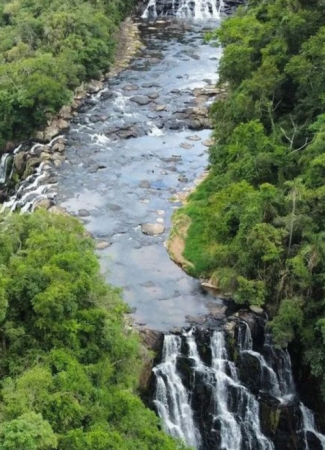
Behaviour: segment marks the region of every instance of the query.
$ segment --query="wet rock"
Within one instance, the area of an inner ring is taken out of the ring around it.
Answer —
[[[203,325],[206,321],[207,320],[206,316],[196,316],[186,315],[185,318],[186,322],[195,325]]]
[[[197,135],[190,135],[192,136],[187,136],[186,139],[193,141],[199,141],[202,139]]]
[[[103,89],[103,82],[98,80],[92,80],[92,81],[88,83],[87,87],[87,91],[91,94],[93,94],[97,93],[101,90]]]
[[[100,100],[103,101],[107,100],[113,97],[113,92],[107,89],[102,92],[100,96]]]
[[[139,182],[139,186],[140,188],[149,189],[151,185],[149,181],[147,180],[142,180]]]
[[[181,147],[185,149],[190,149],[194,146],[190,144],[185,142],[186,143],[181,143],[180,146]]]
[[[159,87],[159,84],[152,82],[146,82],[148,83],[143,83],[141,86],[141,87],[146,88],[154,88]]]
[[[56,205],[49,207],[49,212],[53,214],[68,216],[70,216],[69,215],[65,208],[61,207],[57,205]]]
[[[79,209],[78,212],[78,216],[81,217],[86,217],[90,216],[90,212],[88,210],[84,209]]]
[[[144,223],[146,224],[141,224],[141,229],[143,234],[146,234],[152,236],[158,235],[164,233],[165,229],[164,225],[159,223]]]
[[[56,168],[60,168],[62,165],[62,161],[60,160],[55,160],[53,163]]]
[[[103,250],[109,247],[110,245],[111,247],[111,243],[107,241],[102,240],[102,241],[97,242],[96,245],[96,249],[99,250]]]
[[[188,178],[186,176],[182,175],[181,174],[178,178],[178,181],[185,183],[188,182]]]
[[[57,152],[58,152],[62,153],[65,149],[65,145],[64,140],[58,140],[58,141],[54,143],[52,147],[52,151]]]
[[[50,199],[46,198],[38,200],[34,203],[33,208],[34,210],[43,209],[49,209],[53,204],[53,203]]]
[[[208,139],[203,141],[202,140],[202,144],[205,146],[209,147],[213,145],[214,145],[214,141],[212,139]]]
[[[72,119],[73,115],[72,114],[72,107],[68,105],[66,105],[61,108],[58,115],[59,115],[59,117],[65,120],[69,120]]]
[[[61,133],[67,131],[70,127],[70,126],[69,122],[63,119],[57,119],[52,121],[51,125],[47,127],[44,131],[38,132],[36,134],[36,139],[40,141],[41,142],[45,142],[45,143],[49,142]]]
[[[22,176],[26,168],[26,154],[23,152],[21,152],[14,156],[14,166],[16,171],[19,176]]]
[[[159,112],[161,111],[165,111],[167,107],[167,106],[163,104],[161,105],[157,105],[155,109],[155,111]]]
[[[147,105],[152,100],[149,97],[145,96],[137,95],[139,96],[134,96],[130,98],[130,101],[134,102],[141,106]]]
[[[154,93],[150,93],[147,95],[150,99],[154,100],[158,98],[159,97],[159,93],[157,92],[152,92]]]
[[[164,335],[160,332],[155,330],[145,329],[140,329],[139,332],[142,341],[147,348],[155,352],[161,351],[163,343]]]
[[[130,84],[125,86],[124,85],[123,90],[127,91],[131,91],[138,90],[139,88],[139,86],[134,84]]]
[[[166,128],[167,128],[171,130],[178,130],[182,128],[183,126],[179,121],[175,120],[168,120],[165,124]]]
[[[260,315],[264,315],[264,310],[260,307],[251,305],[249,309],[253,312]]]
[[[259,361],[257,357],[249,353],[245,352],[240,354],[239,357],[238,363],[239,377],[244,386],[248,388],[251,392],[257,395],[262,386],[261,385],[261,366]]]

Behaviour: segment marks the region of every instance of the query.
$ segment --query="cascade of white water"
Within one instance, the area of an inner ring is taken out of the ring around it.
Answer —
[[[276,366],[276,370],[278,374],[278,378],[281,392],[282,400],[288,400],[296,394],[295,386],[292,374],[291,358],[287,350],[279,349],[275,349],[272,344],[272,338],[270,334],[266,334],[264,347],[272,357],[268,359],[269,364],[272,363]]]
[[[157,408],[158,414],[162,418],[166,432],[175,437],[182,439],[190,446],[195,448],[199,448],[200,442],[200,436],[195,426],[193,418],[193,413],[190,405],[189,394],[183,385],[176,368],[177,358],[180,354],[181,346],[181,338],[174,335],[165,335],[162,362],[154,370],[157,382],[156,395],[154,402]]]
[[[6,153],[2,155],[0,161],[0,184],[6,183],[8,175],[8,160],[9,162],[11,155],[8,153]]]
[[[210,346],[212,361],[210,367],[204,364],[199,354],[193,330],[183,334],[187,344],[188,356],[193,362],[194,373],[199,373],[204,384],[210,386],[213,400],[210,413],[212,417],[212,432],[218,433],[220,442],[220,448],[230,450],[273,450],[273,444],[261,433],[259,418],[259,404],[255,397],[243,386],[239,384],[235,364],[229,361],[223,332],[214,332],[210,341]],[[190,399],[176,369],[176,362],[181,350],[181,338],[173,335],[165,337],[162,363],[154,369],[157,381],[155,402],[158,413],[164,422],[165,430],[172,435],[184,439],[187,444],[199,449],[202,441],[195,426],[194,419],[194,414],[191,410]],[[233,402],[229,398],[233,396]]]
[[[252,350],[252,341],[253,343],[250,327],[246,322],[242,322],[239,327],[238,332],[238,341],[239,349],[241,353],[247,353],[255,357],[259,362],[261,368],[262,382],[263,388],[267,390],[270,394],[280,399],[282,396],[282,394],[277,376],[275,372],[272,367],[268,365],[263,355],[259,353]]]
[[[312,450],[309,445],[308,442],[307,433],[309,432],[315,435],[319,440],[322,446],[323,450],[325,450],[325,436],[318,432],[315,422],[314,416],[313,412],[308,409],[303,403],[300,403],[300,410],[302,414],[304,438],[305,440],[305,450]]]
[[[189,17],[197,19],[207,19],[211,18],[216,19],[220,19],[220,14],[224,7],[224,3],[223,0],[165,0],[161,12],[158,12],[157,4],[157,0],[150,0],[141,18],[152,18],[168,16],[173,16],[181,18],[185,18]]]

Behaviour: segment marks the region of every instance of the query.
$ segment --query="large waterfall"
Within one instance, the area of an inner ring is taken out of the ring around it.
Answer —
[[[150,0],[141,18],[152,18],[173,16],[180,18],[185,18],[189,17],[197,19],[209,19],[207,18],[219,19],[224,6],[224,0],[170,0],[166,1],[158,0]]]
[[[265,336],[263,348],[258,351],[254,350],[250,328],[246,322],[237,323],[234,339],[223,329],[212,331],[193,328],[178,335],[168,334],[164,339],[162,362],[154,368],[155,382],[156,386],[154,404],[159,415],[162,419],[166,432],[185,441],[190,447],[200,450],[283,450],[292,448],[296,450],[318,450],[325,449],[325,437],[317,431],[313,413],[299,401],[293,381],[290,357],[287,351],[274,349],[269,336]],[[286,435],[283,429],[282,418],[289,418],[291,428]],[[295,420],[289,417],[289,410]]]

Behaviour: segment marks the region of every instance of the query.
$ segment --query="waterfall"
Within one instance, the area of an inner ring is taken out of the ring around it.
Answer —
[[[183,358],[182,347],[182,341],[186,344],[188,358],[192,361],[193,379],[198,378],[200,383],[208,387],[211,394],[207,400],[209,407],[205,414],[209,416],[210,426],[209,435],[218,435],[219,446],[220,450],[273,450],[273,443],[261,433],[259,417],[259,404],[256,398],[243,386],[239,383],[235,364],[229,360],[224,333],[215,331],[210,337],[211,365],[205,364],[200,357],[193,331],[185,332],[180,336],[169,335],[165,336],[162,362],[154,370],[156,378],[156,389],[154,403],[168,433],[184,440],[188,445],[198,449],[205,449],[204,437],[199,435],[199,426],[192,407],[191,400],[193,392],[188,392],[182,381],[182,374],[177,371],[177,360]],[[195,391],[196,380],[193,388]]]
[[[5,184],[8,178],[9,174],[9,165],[11,161],[12,163],[12,157],[10,154],[6,153],[2,155],[0,161],[0,184]]]
[[[166,335],[164,339],[162,362],[153,369],[156,382],[154,402],[158,414],[161,418],[166,432],[182,440],[191,447],[197,450],[282,450],[283,440],[272,442],[269,434],[264,434],[267,429],[262,427],[262,401],[269,399],[273,414],[284,414],[284,419],[288,419],[288,408],[293,407],[298,421],[294,429],[290,428],[290,433],[287,438],[291,442],[293,432],[298,437],[294,449],[304,450],[325,449],[325,437],[317,430],[313,414],[306,406],[299,402],[293,381],[290,357],[287,351],[275,349],[272,345],[271,337],[266,334],[261,353],[253,350],[253,340],[249,325],[243,321],[237,324],[236,347],[239,352],[232,360],[227,343],[227,333],[222,330],[210,332],[206,330],[203,334],[194,328],[179,335]],[[251,390],[241,379],[240,363],[241,358],[255,361],[251,371],[257,366],[258,371],[250,374],[253,380],[256,375],[257,391]]]
[[[323,449],[324,450],[325,450],[325,436],[318,432],[315,423],[314,415],[313,412],[308,409],[303,403],[300,403],[300,408],[302,416],[302,421],[304,437],[305,445],[305,450],[313,450],[310,446],[308,440],[308,433],[310,433],[314,435],[319,441]]]
[[[194,423],[192,410],[190,404],[189,394],[183,385],[176,368],[177,358],[180,353],[181,343],[181,338],[173,335],[166,335],[164,341],[162,363],[157,366],[154,370],[157,379],[155,404],[159,415],[162,419],[166,432],[175,437],[182,439],[190,446],[198,449],[200,445],[200,437]]]
[[[224,7],[224,0],[149,0],[149,2],[141,18],[150,18],[174,16],[174,17],[183,18],[207,19],[211,18],[216,19],[220,19],[220,14]]]

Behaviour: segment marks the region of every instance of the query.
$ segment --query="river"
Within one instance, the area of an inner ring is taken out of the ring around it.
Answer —
[[[145,19],[138,21],[145,48],[129,67],[112,80],[106,83],[104,90],[92,98],[91,105],[75,119],[67,136],[66,161],[59,173],[58,194],[57,200],[70,214],[81,215],[86,227],[96,239],[108,241],[111,245],[99,252],[102,269],[108,282],[123,288],[123,298],[134,311],[135,321],[153,329],[167,330],[184,324],[186,315],[198,315],[206,313],[209,305],[219,301],[203,292],[198,281],[186,275],[169,257],[164,244],[168,236],[173,211],[180,206],[180,202],[174,201],[177,193],[188,191],[207,166],[207,147],[201,143],[210,137],[210,129],[193,130],[190,122],[182,119],[184,109],[197,106],[194,89],[212,86],[217,82],[217,67],[222,51],[204,42],[204,31],[218,26],[219,18],[196,22],[180,18],[151,22]],[[164,234],[155,236],[143,235],[141,228],[142,223],[162,223],[165,228]]]

